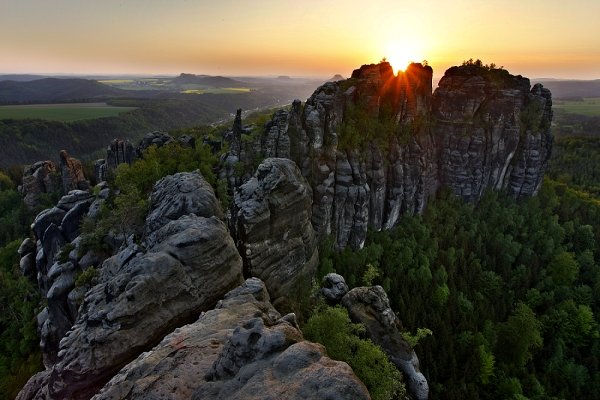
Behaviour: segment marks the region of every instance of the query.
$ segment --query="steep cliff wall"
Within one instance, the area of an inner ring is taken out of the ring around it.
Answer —
[[[289,111],[276,113],[264,132],[261,142],[262,156],[288,156],[296,162],[313,188],[312,224],[317,236],[334,235],[337,248],[362,247],[368,229],[381,230],[393,227],[403,213],[419,213],[423,211],[429,198],[442,186],[447,186],[467,201],[477,201],[486,189],[505,190],[516,198],[534,195],[541,183],[552,145],[550,126],[552,116],[550,92],[539,85],[530,88],[529,79],[513,75],[504,70],[472,65],[450,68],[432,95],[432,68],[418,64],[413,64],[396,76],[388,62],[375,65],[366,65],[354,71],[351,78],[344,81],[329,82],[318,88],[302,107],[299,101],[294,102]]]

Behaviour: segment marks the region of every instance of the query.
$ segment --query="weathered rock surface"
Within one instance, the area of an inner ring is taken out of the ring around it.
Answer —
[[[20,266],[24,275],[37,282],[41,294],[47,298],[47,305],[38,317],[38,328],[40,333],[41,345],[45,365],[50,366],[56,361],[59,343],[63,336],[72,326],[77,316],[69,306],[68,299],[69,293],[74,287],[75,275],[82,270],[78,265],[75,248],[82,218],[86,215],[94,197],[88,191],[74,190],[61,198],[55,207],[43,211],[35,218],[32,227],[36,242],[31,239],[25,240],[18,251],[21,257]],[[73,249],[69,251],[75,254],[72,258],[65,247],[66,243],[72,243]]]
[[[78,160],[69,156],[66,150],[60,150],[60,162],[59,166],[62,182],[63,192],[67,193],[72,190],[85,190],[89,189],[89,184],[84,174],[82,163]]]
[[[215,216],[222,219],[223,213],[220,204],[216,198],[212,187],[207,183],[199,172],[181,173],[168,176],[155,183],[151,197],[150,211],[146,219],[145,230],[148,245],[152,246],[156,241],[153,234],[160,228],[184,215],[192,214],[205,217]]]
[[[79,259],[76,250],[80,240],[77,236],[71,243],[74,249],[67,255],[68,261],[64,262],[65,255],[58,256],[69,237],[78,233],[69,229],[62,230],[66,219],[69,227],[85,214],[80,204],[89,205],[94,199],[84,192],[74,191],[62,198],[57,207],[41,214],[34,225],[36,232],[44,231],[37,250],[38,277],[43,276],[40,285],[48,301],[48,306],[38,317],[45,363],[50,373],[47,386],[48,398],[89,398],[118,370],[141,352],[150,348],[176,327],[194,320],[200,312],[210,309],[227,292],[242,282],[242,261],[222,219],[222,212],[213,192],[198,172],[178,174],[164,179],[155,186],[151,203],[161,211],[150,215],[148,221],[152,240],[146,251],[133,243],[104,262],[98,270],[94,287],[86,292],[74,287],[75,274],[86,264],[99,256],[89,253]],[[31,255],[31,242],[24,242],[22,246],[24,256]]]
[[[86,294],[76,323],[61,341],[59,355],[50,380],[50,393],[56,398],[88,398],[118,370],[141,352],[150,348],[176,327],[188,322],[201,312],[209,309],[228,291],[240,283],[242,269],[241,260],[223,222],[214,217],[186,216],[171,222],[159,230],[159,235],[165,238],[146,253],[133,258],[121,268],[115,276],[97,285]]]
[[[143,157],[143,152],[148,148],[153,145],[161,147],[167,144],[175,141],[175,139],[170,135],[164,132],[155,131],[146,134],[142,139],[136,148],[136,153],[137,157]]]
[[[322,283],[322,287],[319,292],[329,303],[334,304],[339,304],[344,296],[349,290],[344,278],[340,275],[335,273],[329,273],[323,278]]]
[[[404,375],[410,393],[416,400],[427,400],[429,391],[427,380],[419,370],[419,361],[417,356],[410,346],[400,335],[401,323],[391,308],[387,295],[381,286],[359,287],[350,290],[342,299],[342,303],[348,310],[350,316],[353,321],[364,324],[368,336],[383,349],[389,358]]]
[[[124,399],[218,399],[222,398],[247,399],[283,398],[298,399],[369,399],[366,389],[345,363],[333,361],[326,357],[322,346],[303,341],[300,331],[273,308],[264,284],[256,278],[251,278],[225,296],[214,309],[202,314],[196,322],[177,329],[166,337],[152,350],[141,355],[125,367],[95,396],[93,400]]]
[[[106,153],[106,158],[102,159],[96,160],[94,164],[94,172],[97,182],[105,181],[107,177],[108,172],[116,169],[121,164],[125,163],[130,165],[137,157],[135,149],[129,140],[118,139],[114,139],[107,148]]]
[[[255,176],[237,190],[235,194],[232,216],[233,231],[248,274],[264,280],[274,301],[274,305],[278,307],[293,299],[303,289],[309,289],[311,279],[314,275],[318,261],[318,252],[314,233],[310,221],[312,193],[310,187],[292,160],[279,158],[270,158],[263,161],[258,168]]]
[[[48,393],[48,381],[50,374],[50,370],[45,370],[35,374],[29,379],[27,383],[18,394],[15,400],[47,400],[51,398]]]
[[[221,217],[222,213],[212,191],[199,173],[181,173],[161,180],[153,191],[152,204],[161,211],[149,214],[147,230],[152,234],[152,241],[145,253],[137,246],[131,245],[106,261],[99,272],[99,283],[86,293],[75,323],[60,341],[58,357],[52,368],[49,391],[53,398],[88,398],[118,370],[142,351],[150,348],[175,328],[195,318],[199,312],[209,310],[226,292],[242,282],[242,261],[224,223],[215,214]],[[171,207],[165,207],[169,200],[173,202]]]
[[[498,70],[481,73],[481,68],[469,66],[449,68],[433,96],[433,112],[436,119],[436,134],[440,139],[440,182],[452,188],[455,193],[468,200],[478,200],[487,188],[504,189],[515,198],[530,196],[536,193],[542,180],[552,147],[552,137],[550,133],[550,124],[552,117],[550,92],[537,83],[531,90],[529,80],[520,76],[513,76]]]
[[[43,193],[49,193],[58,192],[61,186],[60,177],[58,173],[58,169],[52,161],[40,161],[24,169],[22,184],[19,188],[19,192],[23,196],[25,204],[31,211],[39,207],[40,197]]]

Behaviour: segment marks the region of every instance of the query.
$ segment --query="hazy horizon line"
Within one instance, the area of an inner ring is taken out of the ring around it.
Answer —
[[[138,73],[126,72],[122,73],[114,72],[87,72],[83,73],[77,72],[6,72],[0,71],[0,76],[11,75],[37,76],[58,77],[94,77],[98,76],[105,77],[119,77],[162,78],[160,77],[168,78],[180,76],[182,74],[191,74],[199,76],[209,76],[216,77],[218,76],[230,78],[272,78],[285,77],[303,79],[329,79],[338,74],[347,79],[351,76],[340,73],[336,73],[329,75],[297,75],[281,73],[249,74],[218,74],[190,72],[166,73]],[[545,76],[533,77],[523,76],[531,80],[545,80],[568,81],[593,81],[600,80],[600,77],[591,78],[571,77],[561,77]],[[434,69],[433,80],[443,78],[445,71],[441,74],[436,74]],[[515,75],[524,75],[520,74],[512,74]]]

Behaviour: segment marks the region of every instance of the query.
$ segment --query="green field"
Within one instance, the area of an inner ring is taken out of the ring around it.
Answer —
[[[181,91],[181,93],[188,94],[203,94],[207,93],[220,94],[228,94],[247,93],[252,90],[249,88],[207,88],[203,89],[188,89]]]
[[[554,108],[563,110],[568,113],[579,114],[589,116],[600,116],[600,98],[585,98],[581,100],[553,100],[553,106]]]
[[[66,104],[46,104],[24,105],[16,105],[0,106],[0,119],[40,119],[67,122],[81,120],[115,116],[128,111],[135,109],[135,107],[118,107],[109,105],[105,103],[70,103]]]

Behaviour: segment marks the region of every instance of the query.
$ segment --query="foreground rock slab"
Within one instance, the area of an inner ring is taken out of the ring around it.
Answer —
[[[262,281],[252,277],[239,287],[228,293],[215,309],[202,314],[196,322],[177,329],[166,337],[152,350],[142,354],[124,368],[95,396],[93,400],[140,399],[294,399],[369,399],[368,392],[347,364],[328,359],[322,346],[304,341],[292,315],[283,317],[271,306],[268,293]]]

